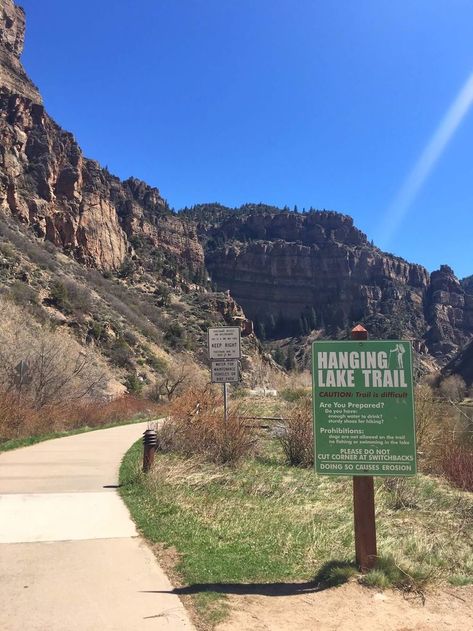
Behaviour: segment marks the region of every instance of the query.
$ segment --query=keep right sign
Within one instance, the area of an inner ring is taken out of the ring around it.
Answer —
[[[361,476],[409,476],[416,474],[416,447],[411,344],[405,341],[349,341],[343,342],[315,341],[312,348],[315,457],[315,470],[321,474]]]

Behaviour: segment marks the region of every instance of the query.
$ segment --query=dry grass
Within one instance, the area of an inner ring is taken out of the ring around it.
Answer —
[[[115,423],[130,419],[138,415],[155,416],[160,408],[155,404],[149,401],[128,396],[124,396],[108,402],[93,401],[77,402],[67,402],[46,406],[40,409],[36,408],[31,401],[16,394],[5,392],[0,392],[0,444],[7,441],[56,432],[72,430],[83,427],[93,428]]]
[[[428,385],[421,385],[416,387],[416,423],[417,445],[421,471],[443,476],[453,485],[464,490],[473,491],[473,449],[463,435],[458,422],[459,409],[454,403],[439,399]]]
[[[279,433],[278,438],[281,445],[288,464],[294,466],[301,466],[308,467],[313,465],[314,461],[313,436],[313,424],[310,398],[304,398],[294,405],[290,412],[290,416],[285,422]]]
[[[440,454],[445,438],[445,433],[451,419],[451,411],[447,403],[436,400],[431,389],[428,385],[418,385],[415,390],[416,422],[416,432],[417,448],[419,459],[419,463],[423,471],[433,471],[438,464]]]
[[[226,421],[224,420],[221,394],[216,389],[209,386],[188,391],[170,405],[168,418],[159,430],[158,442],[160,451],[179,453],[187,457],[198,455],[214,463],[226,464],[235,463],[251,453],[256,445],[256,435],[246,422],[240,406],[232,406],[229,410]]]
[[[179,553],[178,571],[182,584],[207,584],[210,592],[219,584],[315,581],[323,567],[338,562],[347,570],[353,567],[353,546],[352,479],[315,475],[311,469],[284,466],[284,455],[269,438],[266,452],[255,458],[245,458],[237,468],[223,467],[196,457],[186,459],[174,454],[157,454],[155,469],[145,477],[140,471],[141,445],[137,444],[125,458],[121,476],[122,492],[142,532],[152,540],[174,547]],[[442,480],[421,475],[415,478],[407,478],[399,484],[375,480],[379,560],[377,569],[364,581],[378,587],[397,586],[408,594],[422,593],[426,583],[472,581],[473,563],[471,552],[473,541],[473,497],[469,494],[453,489]]]

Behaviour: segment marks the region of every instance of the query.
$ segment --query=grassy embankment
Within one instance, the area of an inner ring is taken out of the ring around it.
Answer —
[[[212,464],[197,458],[187,459],[174,454],[157,454],[155,469],[145,477],[140,471],[142,448],[137,442],[125,456],[121,470],[121,492],[140,530],[156,547],[157,554],[183,595],[191,600],[203,628],[209,628],[226,616],[226,593],[269,593],[283,589],[288,593],[331,586],[355,577],[367,586],[395,587],[421,595],[427,584],[448,583],[461,586],[473,581],[473,495],[454,489],[442,480],[422,475],[408,479],[376,479],[376,501],[379,562],[377,569],[362,577],[358,576],[354,563],[352,483],[350,478],[318,476],[309,469],[287,466],[278,442],[268,437],[262,439],[256,456],[247,458],[235,467]]]

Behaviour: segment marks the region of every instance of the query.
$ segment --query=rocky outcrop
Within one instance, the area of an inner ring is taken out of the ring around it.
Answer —
[[[384,254],[369,244],[364,234],[354,227],[350,217],[331,212],[315,212],[310,214],[281,213],[259,217],[257,222],[245,217],[240,228],[236,228],[237,216],[222,226],[222,231],[234,239],[227,244],[207,253],[207,264],[213,278],[222,289],[227,288],[250,316],[264,318],[281,312],[286,317],[298,318],[308,309],[314,309],[320,323],[342,327],[373,314],[394,311],[397,304],[411,303],[418,306],[422,304],[428,281],[428,273],[424,268]],[[256,222],[259,230],[253,229]],[[250,222],[250,233],[246,230]]]
[[[470,339],[473,333],[473,295],[466,292],[450,267],[443,264],[438,271],[432,272],[426,300],[426,314],[430,327],[427,333],[426,338],[429,350],[436,358],[450,357]]]
[[[136,237],[145,239],[154,246],[161,249],[165,253],[183,261],[194,271],[203,269],[204,263],[204,255],[202,246],[198,238],[195,224],[171,212],[160,195],[158,190],[135,178],[131,178],[122,183],[115,178],[115,185],[111,193],[111,197],[117,209],[118,216],[122,226],[131,242]]]
[[[203,251],[196,235],[195,227],[169,211],[158,190],[134,179],[122,182],[97,163],[84,157],[72,134],[61,129],[45,112],[38,92],[26,75],[19,59],[23,46],[25,23],[24,12],[10,0],[3,0],[0,18],[0,210],[31,226],[38,237],[50,241],[83,264],[105,270],[119,270],[127,259],[136,256],[134,244],[141,236],[163,257],[178,260],[187,268],[199,270],[203,268]]]
[[[463,349],[443,368],[442,373],[444,376],[448,376],[456,374],[462,377],[468,387],[473,386],[473,341],[472,341]]]
[[[330,335],[341,333],[357,322],[365,322],[373,337],[410,337],[419,352],[428,352],[441,361],[448,359],[473,335],[473,295],[468,295],[449,267],[445,266],[430,276],[424,268],[379,250],[354,226],[351,218],[334,212],[314,212],[303,214],[273,210],[259,213],[236,211],[222,218],[214,225],[206,224],[206,263],[213,280],[222,291],[228,289],[249,316],[262,323],[266,334],[278,336],[308,333],[309,329],[318,328]]]
[[[59,128],[46,113],[43,106],[17,94],[12,94],[3,88],[0,92],[0,135],[2,139],[0,161],[0,210],[11,214],[24,223],[30,225],[38,236],[53,243],[82,263],[104,269],[118,269],[123,262],[129,248],[125,232],[121,226],[116,210],[110,198],[110,177],[95,163],[84,158],[72,135]]]
[[[6,88],[13,93],[23,96],[36,103],[41,103],[42,99],[35,85],[31,82],[23,68],[19,58],[23,50],[25,31],[25,17],[24,10],[14,4],[12,0],[1,0],[0,7],[0,85]]]

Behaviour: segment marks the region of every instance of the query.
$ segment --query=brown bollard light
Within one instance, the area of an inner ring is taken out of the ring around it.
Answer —
[[[147,429],[143,435],[143,443],[144,447],[143,456],[143,472],[146,473],[151,469],[154,463],[156,448],[157,450],[158,439],[156,430],[151,429]]]
[[[353,476],[354,527],[355,535],[355,548],[357,565],[362,572],[367,572],[375,566],[377,557],[376,526],[375,521],[374,486],[374,480],[372,476]],[[366,341],[368,338],[368,332],[362,325],[356,325],[351,332],[351,339],[355,341]]]

